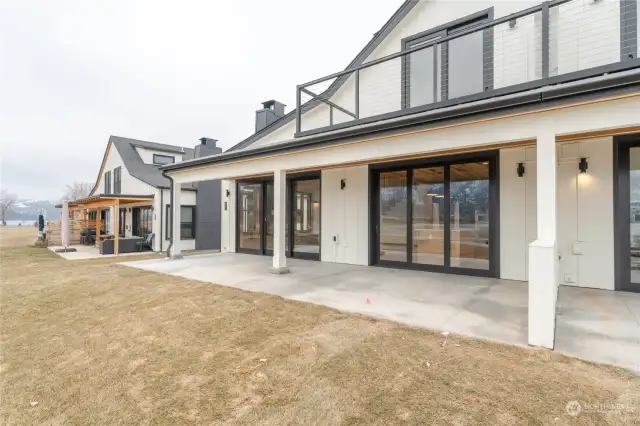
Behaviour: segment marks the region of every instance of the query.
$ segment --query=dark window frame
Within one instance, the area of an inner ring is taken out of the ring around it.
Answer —
[[[181,211],[181,217],[180,230],[181,240],[195,240],[196,236],[196,218],[197,210],[196,205],[188,204],[181,204],[181,209],[188,208],[192,209],[192,222],[183,222],[183,218],[184,216]],[[166,214],[165,229],[165,240],[170,240],[171,236],[171,224],[173,221],[173,217],[171,211],[171,204],[166,204],[165,210]],[[182,234],[183,229],[187,229],[189,227],[191,236],[189,237],[183,237]]]
[[[155,154],[154,152],[153,157],[153,164],[156,165],[161,165],[174,164],[175,162],[175,158],[174,156],[159,154]],[[160,158],[171,159],[171,161],[169,162],[158,162],[157,159]]]
[[[405,38],[401,42],[402,51],[409,49],[415,45],[428,40],[439,37],[445,37],[462,29],[466,29],[470,26],[492,21],[494,17],[494,7],[486,9]],[[483,30],[483,92],[492,90],[494,77],[493,69],[494,65],[494,31],[491,27]],[[441,46],[440,59],[440,100],[437,100],[435,90],[438,80],[434,78],[434,104],[449,100],[448,73],[449,69],[448,50],[448,42],[433,45],[434,61],[434,77],[437,72],[436,57],[438,51],[437,46]],[[401,87],[402,109],[411,109],[410,100],[410,54],[402,57],[401,76]]]
[[[370,229],[369,234],[369,265],[399,269],[419,270],[453,274],[500,278],[500,225],[499,150],[491,150],[474,153],[415,160],[370,165],[369,170]],[[379,181],[380,173],[392,171],[407,170],[407,188],[408,194],[412,194],[412,188],[411,177],[414,169],[443,166],[445,170],[444,195],[448,202],[444,202],[445,212],[445,219],[450,217],[450,165],[480,161],[489,161],[489,269],[474,269],[450,266],[450,220],[445,220],[444,246],[445,252],[445,266],[414,263],[412,259],[412,229],[409,225],[412,221],[412,213],[411,202],[407,201],[407,240],[406,244],[407,262],[380,260],[380,231]]]
[[[104,193],[107,195],[112,194],[111,177],[111,171],[108,171],[104,173]]]
[[[120,167],[116,167],[113,171],[113,187],[114,185],[113,192],[115,194],[121,194],[122,169],[121,165]]]

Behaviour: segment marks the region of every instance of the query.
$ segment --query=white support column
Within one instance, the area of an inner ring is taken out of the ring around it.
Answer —
[[[556,306],[558,291],[558,260],[556,247],[557,231],[556,205],[557,201],[556,192],[557,183],[556,174],[557,163],[556,140],[552,125],[541,127],[537,139],[537,239],[529,245],[529,280],[528,287],[529,293],[528,316],[528,344],[550,348],[554,348]]]
[[[286,171],[277,169],[274,173],[274,224],[273,247],[273,264],[270,272],[276,274],[285,274],[289,272],[286,261],[285,240],[285,235],[286,195]]]
[[[181,239],[180,234],[181,212],[181,184],[173,184],[173,196],[171,200],[170,199],[172,216],[171,222],[172,244],[169,254],[171,259],[180,259],[183,257],[181,253],[180,244]]]

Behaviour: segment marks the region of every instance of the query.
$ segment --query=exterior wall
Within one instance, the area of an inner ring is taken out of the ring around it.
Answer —
[[[614,215],[613,192],[613,139],[608,137],[561,144],[558,147],[558,238],[557,242],[560,259],[559,284],[613,290],[615,281],[614,270]],[[577,165],[580,157],[587,157],[588,169],[587,173],[581,174]]]
[[[235,252],[236,248],[236,218],[236,185],[235,181],[229,180],[222,180],[221,185],[221,252]],[[230,195],[226,196],[226,191],[229,191]]]
[[[550,8],[550,75],[554,76],[620,61],[620,2],[614,1],[574,0],[568,3]],[[507,23],[493,27],[493,83],[495,89],[536,80],[542,78],[542,23],[541,12],[518,19],[514,28]],[[403,39],[475,13],[492,8],[495,19],[541,4],[539,0],[532,1],[504,2],[482,0],[471,2],[461,2],[456,0],[420,1],[365,61],[369,62],[401,51]],[[360,117],[364,118],[401,110],[402,58],[392,60],[360,71]],[[310,130],[330,125],[329,105],[322,104],[302,116],[301,130]],[[355,112],[355,91],[354,76],[350,77],[331,98],[332,102],[350,111]],[[295,120],[257,142],[253,146],[278,143],[291,139],[295,130]],[[349,116],[334,109],[333,116],[335,124],[354,120]],[[331,80],[309,88],[318,95],[328,88]]]
[[[326,262],[343,263],[359,265],[369,265],[369,172],[368,165],[348,168],[323,170],[321,176],[321,186],[322,190],[321,199],[321,260]],[[342,178],[347,182],[344,190],[340,189]],[[333,242],[335,236],[338,242]]]
[[[162,250],[166,251],[169,246],[170,235],[167,235],[167,206],[170,205],[170,190],[166,189],[162,189],[163,193],[162,222]],[[187,191],[183,189],[181,192],[181,205],[196,206],[196,192],[192,191]],[[160,234],[160,228],[156,224],[160,225],[159,215],[160,199],[158,189],[158,194],[154,200],[154,232],[158,237]],[[192,250],[196,249],[196,239],[179,240],[180,249],[183,251]],[[196,223],[197,221],[197,213],[196,211]],[[157,208],[155,203],[157,200]],[[156,249],[154,243],[154,251]],[[160,250],[158,243],[158,250]]]
[[[153,156],[154,154],[173,157],[177,163],[178,162],[183,161],[183,155],[172,152],[169,152],[157,150],[151,150],[139,147],[134,147],[140,156],[143,162],[147,164],[153,164]]]
[[[198,250],[220,250],[221,236],[220,230],[221,222],[220,212],[221,206],[221,183],[219,180],[202,182],[197,184],[196,203],[197,207],[196,222],[196,237],[195,248]]]
[[[500,149],[500,171],[499,178],[500,200],[500,278],[513,280],[528,281],[528,264],[529,244],[535,240],[537,236],[536,187],[536,151],[535,147]],[[523,177],[518,177],[516,170],[519,163],[524,163],[525,173]]]
[[[95,193],[98,194],[104,193],[105,186],[104,177],[104,173],[111,170],[111,186],[113,190],[113,170],[118,167],[122,167],[121,177],[122,181],[121,186],[121,194],[144,195],[155,194],[156,188],[130,175],[121,158],[115,146],[111,145],[110,146],[102,173],[99,178]]]

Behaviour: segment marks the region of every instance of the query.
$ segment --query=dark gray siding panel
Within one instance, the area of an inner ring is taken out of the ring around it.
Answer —
[[[219,250],[221,247],[221,182],[217,180],[210,181],[200,182],[197,185],[196,206],[197,210],[196,215],[196,235],[195,250]]]

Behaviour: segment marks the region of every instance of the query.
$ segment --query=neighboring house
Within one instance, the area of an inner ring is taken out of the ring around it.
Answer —
[[[205,138],[194,148],[189,148],[119,137],[110,136],[96,182],[88,198],[95,202],[102,198],[120,197],[124,200],[147,197],[148,200],[129,204],[119,208],[118,233],[123,238],[134,236],[146,237],[150,231],[154,234],[153,251],[163,251],[169,247],[170,198],[170,180],[163,176],[159,167],[168,164],[175,164],[186,160],[222,152],[216,145],[217,140]],[[179,250],[212,249],[220,249],[220,180],[183,185],[179,203],[181,207]],[[101,209],[101,218],[109,234],[116,233],[113,207]]]
[[[529,282],[529,344],[553,347],[558,284],[613,290],[640,291],[640,266],[633,259],[640,251],[640,229],[630,225],[630,194],[640,172],[640,118],[639,1],[565,0],[547,2],[451,1],[406,1],[345,70],[296,87],[298,108],[285,115],[283,105],[270,100],[258,114],[256,133],[225,153],[164,166],[163,170],[173,179],[175,194],[180,197],[182,184],[222,178],[222,251],[273,256],[273,272],[287,272],[287,257],[315,259],[322,261],[491,277]],[[308,53],[307,61],[322,60]]]

